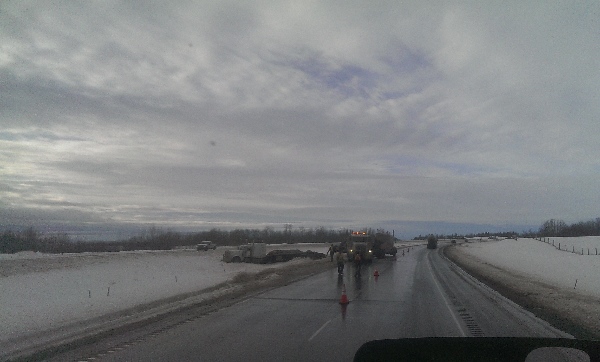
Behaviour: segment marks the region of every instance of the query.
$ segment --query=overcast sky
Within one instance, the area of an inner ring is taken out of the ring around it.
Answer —
[[[452,224],[539,225],[549,218],[558,218],[570,223],[600,217],[600,2],[596,1],[367,1],[233,1],[84,1],[2,1],[0,5],[0,211],[3,225],[85,224],[89,225],[140,224],[203,229],[294,225],[308,227],[347,228],[440,224],[452,233]]]

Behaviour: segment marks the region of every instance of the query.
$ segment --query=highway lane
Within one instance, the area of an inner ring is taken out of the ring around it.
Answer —
[[[339,277],[333,265],[330,271],[248,298],[242,302],[207,315],[190,318],[174,327],[155,330],[148,326],[144,331],[118,337],[109,344],[100,344],[59,356],[54,360],[147,361],[216,360],[233,361],[284,360],[315,360],[350,361],[356,350],[366,341],[385,338],[460,336],[514,336],[565,337],[566,335],[533,316],[478,282],[447,261],[438,250],[429,250],[422,246],[412,249],[396,259],[376,260],[372,265],[365,267],[361,279],[352,275],[353,267],[347,263],[345,276]],[[350,302],[347,306],[340,306],[339,302],[344,286]],[[375,269],[380,273],[379,277],[373,276]]]

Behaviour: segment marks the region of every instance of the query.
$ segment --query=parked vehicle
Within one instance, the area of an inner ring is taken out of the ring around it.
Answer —
[[[197,251],[207,251],[210,249],[216,250],[216,244],[215,244],[210,241],[203,241],[198,244],[197,245]]]

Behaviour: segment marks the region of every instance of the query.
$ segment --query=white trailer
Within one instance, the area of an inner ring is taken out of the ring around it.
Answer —
[[[236,249],[232,249],[226,250],[223,256],[223,262],[235,262],[258,263],[267,263],[266,243],[253,243],[252,244],[240,245]]]

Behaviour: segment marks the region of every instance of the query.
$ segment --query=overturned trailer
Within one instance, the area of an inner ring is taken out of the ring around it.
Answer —
[[[223,261],[229,263],[231,262],[236,263],[246,262],[244,263],[255,263],[262,264],[288,261],[295,258],[306,257],[313,259],[318,259],[325,258],[326,254],[310,251],[301,251],[296,249],[288,250],[284,249],[268,251],[267,253],[266,244],[262,243],[253,243],[251,244],[241,245],[234,249],[229,249],[224,252],[223,257]]]

